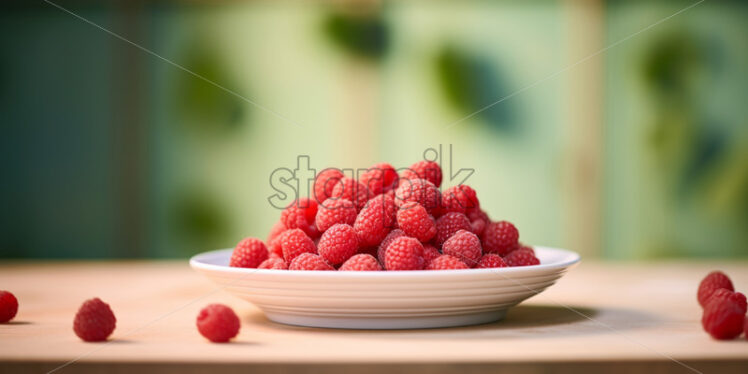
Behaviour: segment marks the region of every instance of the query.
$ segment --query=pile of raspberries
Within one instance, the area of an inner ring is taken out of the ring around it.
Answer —
[[[316,175],[311,198],[299,198],[282,211],[280,219],[272,228],[266,241],[251,237],[241,240],[234,249],[229,266],[262,269],[369,271],[392,270],[439,270],[539,265],[539,261],[532,248],[519,243],[519,231],[512,223],[505,221],[492,221],[481,207],[475,190],[464,183],[441,191],[442,171],[438,163],[424,159],[399,172],[389,163],[378,163],[359,175],[358,180],[345,176],[341,170],[333,168],[324,169]]]
[[[715,339],[722,340],[730,340],[739,337],[744,331],[748,340],[748,319],[746,315],[748,307],[745,295],[735,291],[732,281],[727,275],[719,271],[713,271],[702,280],[697,291],[697,300],[703,309],[702,322],[703,329]]]

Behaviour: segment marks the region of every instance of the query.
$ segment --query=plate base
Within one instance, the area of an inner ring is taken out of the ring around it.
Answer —
[[[505,317],[507,309],[470,314],[442,316],[386,317],[340,317],[308,316],[264,311],[267,318],[274,322],[290,325],[309,327],[348,329],[418,329],[451,327],[475,325],[498,321]]]

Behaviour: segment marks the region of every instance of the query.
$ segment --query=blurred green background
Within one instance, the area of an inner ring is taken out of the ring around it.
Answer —
[[[475,168],[469,180],[492,218],[513,220],[525,242],[576,249],[587,256],[621,259],[669,257],[747,257],[748,248],[748,3],[705,1],[678,14],[696,1],[361,1],[349,3],[314,1],[50,1],[158,55],[150,54],[44,1],[7,1],[0,4],[0,112],[2,116],[0,182],[0,258],[97,258],[184,257],[207,249],[231,247],[244,236],[264,237],[280,213],[266,201],[274,192],[267,181],[276,167],[295,168],[297,155],[309,155],[313,168],[338,167],[364,168],[383,160],[403,168],[420,159],[425,149],[441,147],[446,162],[450,151],[454,168]],[[187,73],[183,68],[220,85],[223,89]]]

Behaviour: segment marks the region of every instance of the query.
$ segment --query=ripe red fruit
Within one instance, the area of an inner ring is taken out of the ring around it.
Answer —
[[[455,212],[449,212],[438,218],[436,222],[437,233],[434,240],[438,247],[441,247],[446,240],[460,230],[464,230],[471,231],[471,226],[469,220],[464,214]]]
[[[375,164],[360,175],[359,180],[362,183],[367,187],[373,196],[389,191],[397,182],[398,176],[393,166],[388,163],[384,162]]]
[[[341,271],[379,271],[383,270],[381,266],[377,260],[371,255],[367,254],[357,254],[348,259],[338,270]]]
[[[0,291],[0,323],[4,323],[10,321],[16,316],[18,308],[18,302],[16,298],[13,294],[8,291]]]
[[[442,193],[442,208],[444,212],[453,212],[466,213],[478,208],[480,207],[476,192],[469,185],[458,185],[449,188]]]
[[[334,271],[335,269],[326,261],[318,255],[310,253],[302,253],[293,260],[289,265],[289,270],[305,270],[310,271],[314,270],[325,271]]]
[[[433,217],[429,215],[425,208],[419,204],[415,203],[408,206],[400,208],[397,212],[397,222],[400,229],[404,231],[407,235],[415,238],[422,242],[427,242],[433,238],[436,234],[436,225]]]
[[[441,194],[437,187],[429,181],[422,179],[412,179],[410,180],[401,180],[395,192],[395,204],[402,209],[407,207],[415,203],[422,205],[428,213],[432,213],[439,205]]]
[[[471,222],[472,232],[480,237],[484,231],[486,226],[490,223],[490,219],[486,213],[481,209],[471,209],[466,215]]]
[[[697,293],[697,300],[702,307],[706,306],[708,300],[715,291],[721,288],[731,291],[735,291],[732,283],[728,276],[722,272],[718,271],[713,271],[706,276],[700,283]]]
[[[433,161],[423,160],[415,163],[408,168],[402,171],[400,175],[400,179],[407,179],[411,180],[416,179],[423,179],[427,180],[437,187],[440,187],[442,180],[442,170],[438,163]]]
[[[499,255],[493,254],[484,254],[481,258],[475,268],[500,268],[509,266],[505,262]]]
[[[425,270],[447,270],[466,269],[470,267],[456,257],[447,254],[443,254],[429,262]]]
[[[264,261],[268,258],[269,254],[265,245],[260,239],[248,237],[239,242],[233,251],[230,259],[229,266],[233,267],[256,268]]]
[[[465,230],[460,230],[445,241],[442,247],[442,253],[446,255],[450,255],[455,257],[466,264],[471,267],[476,266],[482,255],[482,251],[480,241],[476,235],[469,231]]]
[[[344,224],[336,224],[325,231],[320,240],[318,246],[318,251],[319,255],[332,265],[338,265],[343,263],[358,252],[358,239],[355,230],[350,225]]]
[[[227,342],[238,334],[240,327],[240,321],[238,317],[232,309],[222,304],[210,304],[201,310],[198,315],[196,323],[199,333],[212,342],[219,343]]]
[[[351,178],[344,177],[336,184],[332,191],[331,198],[342,198],[353,202],[356,207],[357,211],[361,210],[366,204],[371,195],[367,187],[363,184]]]
[[[726,291],[728,294],[718,297],[716,291],[714,296],[710,298],[705,307],[702,318],[702,325],[705,331],[709,333],[714,339],[725,340],[736,338],[743,332],[747,307],[746,298],[742,293],[729,291],[725,289],[721,289],[717,292]]]
[[[396,208],[393,201],[389,196],[383,194],[375,197],[368,201],[365,207],[359,213],[355,221],[353,226],[359,238],[360,245],[367,247],[379,245],[395,224]]]
[[[285,231],[287,230],[287,229],[283,223],[279,219],[272,227],[265,241],[266,245],[266,246],[270,247],[273,242]]]
[[[493,222],[488,224],[483,233],[482,238],[483,250],[487,253],[494,253],[505,256],[519,247],[519,233],[515,226],[509,222],[505,221],[500,221],[498,222]]]
[[[317,202],[311,199],[305,198],[301,198],[291,203],[288,207],[281,212],[280,221],[289,229],[300,229],[312,238],[318,237],[319,233],[314,223],[318,208]]]
[[[405,236],[401,236],[393,240],[387,247],[385,253],[385,266],[387,270],[423,270],[425,263],[423,256],[423,246],[417,239]]]
[[[429,244],[424,244],[423,255],[425,263],[427,264],[429,263],[436,258],[442,255],[437,248]]]
[[[388,245],[395,239],[402,236],[407,236],[401,229],[395,229],[390,232],[387,235],[381,242],[378,247],[377,252],[377,258],[380,264],[384,267],[385,261],[385,252]]]
[[[283,270],[287,270],[288,266],[282,258],[276,257],[272,257],[262,262],[257,268],[260,269],[268,269]]]
[[[531,250],[522,249],[513,251],[503,258],[507,265],[511,267],[526,266],[539,265],[540,263],[539,259],[537,258]]]
[[[335,186],[345,175],[339,169],[333,168],[329,168],[323,170],[318,173],[314,183],[314,199],[320,203],[332,196],[332,192]]]
[[[75,316],[74,320],[73,329],[76,335],[83,340],[88,342],[103,341],[109,337],[116,327],[116,319],[109,305],[105,303],[98,298],[94,298],[86,301],[82,304]]]
[[[343,198],[335,198],[331,199],[327,199],[319,205],[317,215],[315,220],[317,229],[321,232],[325,231],[335,224],[343,224],[352,225],[355,221],[357,214],[357,209],[351,201]]]
[[[314,243],[301,229],[294,229],[286,231],[282,236],[281,244],[283,255],[285,262],[290,264],[293,259],[303,253],[316,253],[316,248]]]

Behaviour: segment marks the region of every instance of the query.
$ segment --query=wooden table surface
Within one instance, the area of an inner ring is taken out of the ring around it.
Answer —
[[[548,290],[511,310],[504,321],[478,326],[445,329],[372,331],[307,328],[281,325],[268,321],[257,308],[224,292],[190,269],[186,262],[99,262],[49,263],[4,261],[0,268],[0,288],[12,291],[20,301],[19,313],[11,324],[0,324],[0,372],[47,372],[66,364],[56,372],[106,371],[113,372],[193,372],[206,371],[245,372],[249,370],[274,373],[303,372],[322,373],[443,372],[475,373],[505,371],[514,373],[561,372],[655,372],[748,373],[748,342],[743,338],[727,342],[713,341],[700,327],[701,310],[694,297],[699,280],[711,269],[721,269],[731,275],[738,290],[748,291],[748,262],[617,264],[583,262]],[[83,300],[97,296],[110,304],[117,318],[117,327],[109,343],[83,343],[72,332],[72,318]],[[232,344],[209,344],[195,329],[195,317],[203,306],[215,302],[229,304],[244,321],[239,336]]]

